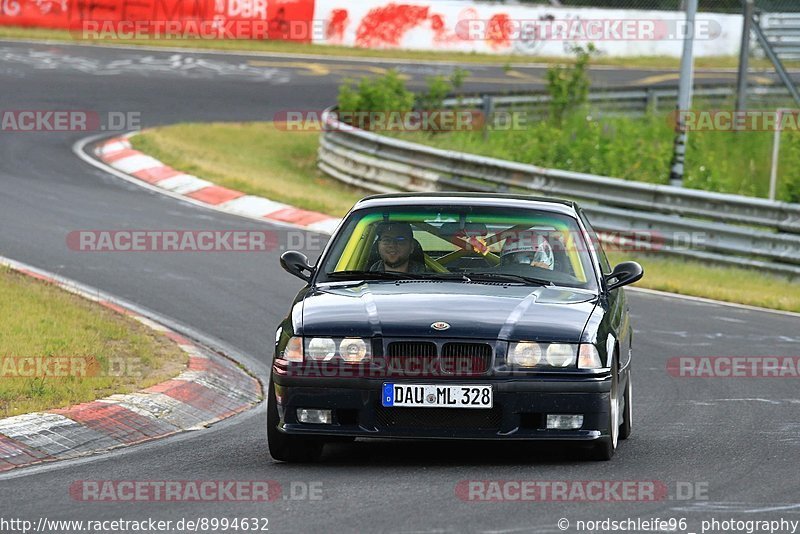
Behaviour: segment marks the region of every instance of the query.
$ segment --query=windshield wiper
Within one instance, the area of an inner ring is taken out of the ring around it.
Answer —
[[[326,276],[333,279],[360,279],[383,280],[395,280],[414,279],[418,277],[408,273],[393,271],[372,271],[350,270],[348,271],[342,271],[326,273]]]
[[[473,272],[472,272],[465,275],[474,280],[479,279],[504,280],[509,281],[520,282],[544,286],[554,286],[555,284],[550,280],[514,274],[506,273]]]

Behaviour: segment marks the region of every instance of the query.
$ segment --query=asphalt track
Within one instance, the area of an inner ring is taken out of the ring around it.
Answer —
[[[213,428],[107,455],[35,468],[0,477],[0,518],[93,520],[268,517],[271,532],[557,532],[557,520],[580,520],[687,517],[690,531],[697,533],[702,519],[800,519],[800,479],[796,476],[800,442],[800,403],[796,379],[677,379],[666,373],[666,361],[674,356],[798,355],[800,322],[794,317],[635,292],[630,294],[635,322],[635,431],[611,463],[585,462],[578,451],[518,444],[427,442],[359,442],[328,447],[324,464],[282,465],[272,461],[266,448],[264,405]],[[0,133],[0,254],[80,281],[129,300],[212,337],[241,353],[245,364],[264,380],[275,328],[300,284],[278,267],[279,249],[267,254],[119,253],[82,253],[68,250],[65,235],[77,229],[273,229],[282,246],[302,240],[313,258],[320,237],[195,207],[139,188],[96,170],[73,156],[72,145],[86,133]],[[252,65],[253,57],[203,54],[138,51],[0,43],[0,109],[75,109],[141,112],[143,127],[182,121],[267,120],[282,109],[318,109],[334,100],[341,69],[310,74],[306,67],[273,65],[293,60],[270,58],[271,66]],[[282,499],[269,503],[76,502],[67,490],[77,480],[277,480],[286,489],[293,483],[322,483],[322,500]],[[659,502],[463,502],[454,491],[460,480],[525,480],[653,480],[666,482],[671,496]],[[653,72],[601,71],[595,75],[606,82],[633,83]],[[677,501],[676,489],[681,482],[707,492],[707,497]],[[334,60],[356,70],[375,65]],[[502,69],[486,69],[485,78],[503,77]],[[248,70],[271,69],[268,74]]]

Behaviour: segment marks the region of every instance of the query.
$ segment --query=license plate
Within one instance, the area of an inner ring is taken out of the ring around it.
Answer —
[[[492,386],[486,385],[434,385],[383,383],[382,403],[383,407],[421,407],[444,408],[493,408],[493,393]]]

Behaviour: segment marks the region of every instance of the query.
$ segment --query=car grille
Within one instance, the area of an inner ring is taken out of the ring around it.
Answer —
[[[387,374],[391,376],[427,376],[434,375],[438,372],[437,359],[437,348],[434,343],[426,342],[394,342],[388,344],[386,357],[387,363]]]
[[[443,344],[440,355],[437,345],[431,342],[411,341],[397,341],[388,343],[385,357],[386,363],[386,375],[391,376],[420,377],[451,376],[477,376],[486,374],[491,368],[493,352],[492,345],[485,343],[471,343],[451,342]]]
[[[392,428],[469,429],[498,429],[501,423],[502,413],[499,407],[488,409],[410,408],[387,408],[380,405],[376,411],[376,426],[386,428]]]
[[[441,361],[441,366],[444,373],[460,376],[472,376],[485,374],[490,368],[492,357],[492,347],[487,344],[461,343],[448,343],[443,346]]]

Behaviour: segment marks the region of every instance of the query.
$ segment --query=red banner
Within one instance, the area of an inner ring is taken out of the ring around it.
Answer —
[[[34,27],[70,30],[77,39],[157,39],[204,38],[269,39],[311,42],[315,0],[0,0],[0,25]]]

